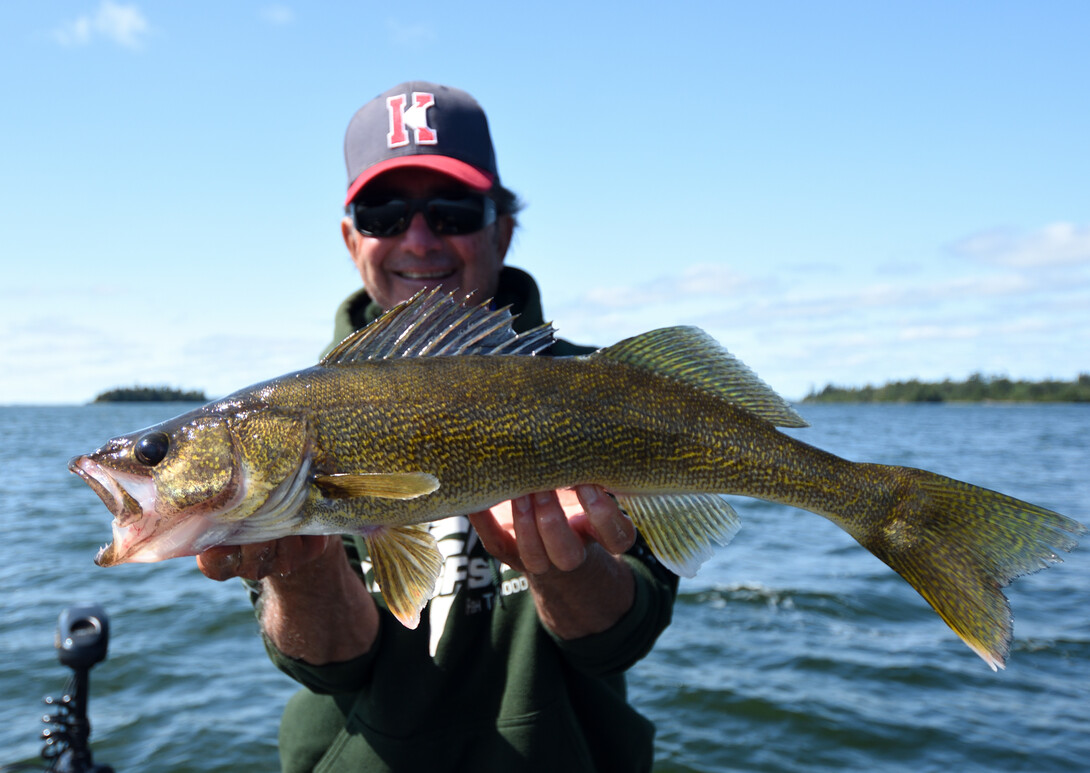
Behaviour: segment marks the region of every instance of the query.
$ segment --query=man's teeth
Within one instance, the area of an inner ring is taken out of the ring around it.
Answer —
[[[415,280],[423,280],[444,279],[454,274],[453,270],[424,272],[404,271],[398,272],[398,275],[406,279]]]

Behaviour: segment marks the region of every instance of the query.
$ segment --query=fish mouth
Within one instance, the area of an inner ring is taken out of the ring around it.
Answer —
[[[141,542],[138,526],[144,513],[143,507],[124,487],[122,483],[91,457],[85,455],[72,458],[68,464],[68,469],[83,479],[100,499],[114,517],[111,524],[113,541],[99,549],[94,559],[97,565],[106,567],[134,560],[132,556]]]
[[[211,513],[192,508],[187,515],[157,512],[155,486],[150,477],[110,469],[90,456],[84,455],[70,459],[67,468],[86,482],[114,516],[111,523],[112,541],[100,548],[94,559],[96,566],[108,567],[124,563],[148,563],[181,556],[194,555],[216,544],[239,528],[236,523],[216,523]],[[236,505],[239,495],[227,505]]]
[[[120,524],[128,523],[143,514],[143,509],[137,500],[121,485],[119,481],[89,456],[84,455],[72,458],[68,464],[68,469],[86,482]]]

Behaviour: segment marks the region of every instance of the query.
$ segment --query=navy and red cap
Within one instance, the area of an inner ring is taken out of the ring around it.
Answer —
[[[347,204],[370,182],[382,173],[398,168],[415,167],[437,171],[461,182],[472,189],[485,192],[498,182],[499,176],[486,116],[479,104],[467,93],[458,89],[422,81],[410,81],[398,85],[374,98],[358,110],[350,121],[345,138],[345,159],[348,176]]]

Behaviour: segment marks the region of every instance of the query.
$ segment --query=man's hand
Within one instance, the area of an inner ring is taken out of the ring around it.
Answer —
[[[258,581],[270,576],[286,576],[323,555],[334,541],[339,548],[342,542],[338,536],[325,536],[301,535],[285,537],[277,540],[238,546],[216,546],[199,554],[196,558],[199,570],[211,579],[222,581],[236,577]]]
[[[197,555],[198,568],[208,577],[218,580],[240,577],[261,582],[260,601],[260,622],[267,636],[284,654],[316,664],[347,661],[368,651],[377,637],[379,618],[375,602],[351,566],[340,536],[291,536],[272,541],[241,546],[218,546]]]
[[[636,531],[631,521],[620,509],[616,502],[597,486],[583,485],[575,489],[531,494],[469,516],[484,546],[491,555],[512,567],[529,575],[540,575],[555,569],[564,572],[573,572],[586,562],[589,544],[598,543],[609,553],[619,556],[635,543]]]
[[[634,544],[637,530],[612,499],[598,486],[580,486],[574,491],[544,492],[530,495],[469,516],[484,546],[491,555],[525,574],[541,621],[561,639],[574,639],[605,631],[615,625],[632,606],[635,595],[635,581],[631,569],[619,556]]]
[[[542,621],[562,638],[576,638],[608,629],[631,607],[635,585],[630,569],[617,557],[635,544],[636,530],[612,498],[596,485],[570,490],[532,494],[469,516],[487,551],[497,559],[526,574]],[[198,568],[215,581],[238,577],[262,582],[262,624],[266,633],[283,652],[315,664],[346,660],[369,649],[377,635],[378,615],[372,598],[350,568],[340,536],[293,536],[262,543],[211,548],[197,556]]]

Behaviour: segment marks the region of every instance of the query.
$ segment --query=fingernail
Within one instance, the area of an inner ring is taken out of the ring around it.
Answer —
[[[622,520],[617,527],[617,539],[623,544],[634,537],[635,527],[630,518],[626,515],[622,513]]]
[[[513,502],[515,508],[519,513],[524,514],[531,512],[532,508],[530,497],[527,495],[516,498]]]
[[[586,505],[593,505],[599,500],[599,496],[597,487],[592,485],[581,485],[576,488],[577,493]]]

